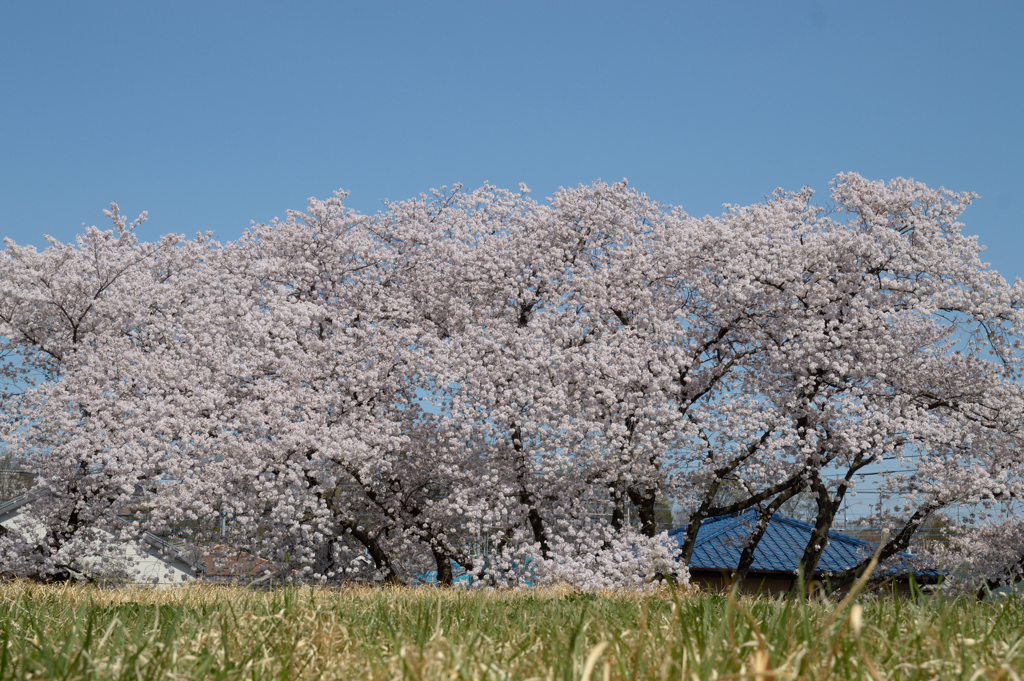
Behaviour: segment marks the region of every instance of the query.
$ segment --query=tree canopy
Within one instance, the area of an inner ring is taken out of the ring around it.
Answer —
[[[8,242],[0,255],[0,349],[5,385],[0,435],[11,452],[37,472],[34,512],[45,531],[0,534],[0,572],[46,579],[69,573],[120,575],[128,568],[118,549],[149,531],[184,534],[196,547],[216,537],[317,579],[377,578],[401,583],[431,569],[450,584],[453,563],[496,585],[559,580],[583,586],[641,585],[667,570],[682,578],[702,521],[755,507],[761,511],[735,574],[742,580],[770,516],[798,495],[812,498],[815,530],[800,562],[806,575],[814,571],[843,500],[855,493],[866,466],[885,462],[878,486],[893,498],[877,518],[892,528],[881,557],[902,551],[919,525],[948,507],[971,506],[996,523],[971,537],[1018,537],[1020,530],[1002,515],[1022,493],[1020,345],[1024,283],[1008,283],[981,261],[977,239],[963,234],[959,217],[974,197],[899,179],[883,184],[845,173],[832,181],[830,205],[816,206],[809,188],[699,219],[618,183],[576,187],[538,203],[527,191],[442,189],[365,216],[345,208],[343,191],[223,244],[209,234],[143,243],[114,204],[111,230],[89,229],[70,245],[51,240],[44,250]],[[1024,553],[1017,541],[984,566],[985,579],[999,579]],[[687,529],[680,544],[661,533],[658,520],[670,504]]]

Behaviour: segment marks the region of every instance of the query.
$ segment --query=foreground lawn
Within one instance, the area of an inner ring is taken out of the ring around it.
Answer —
[[[727,598],[697,594],[584,594],[561,589],[483,592],[380,589],[325,590],[297,587],[266,592],[236,587],[191,586],[172,589],[106,589],[0,584],[0,678],[123,679],[595,679],[855,678],[876,679],[1013,679],[1024,672],[1024,604],[953,603],[935,599],[921,603],[889,598],[864,602],[859,635],[856,630],[857,608],[833,603],[797,605],[761,598],[730,603]]]

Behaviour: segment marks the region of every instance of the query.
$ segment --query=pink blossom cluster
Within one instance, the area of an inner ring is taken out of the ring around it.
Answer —
[[[890,499],[882,520],[893,528],[883,558],[904,549],[921,523],[944,508],[1016,499],[1024,480],[1016,437],[1024,405],[1019,376],[1023,283],[1009,284],[979,259],[982,249],[957,220],[974,197],[899,179],[881,184],[850,173],[833,180],[829,209],[812,204],[812,191],[776,192],[763,202],[701,219],[656,202],[622,183],[580,186],[538,203],[527,191],[442,189],[365,216],[343,206],[344,192],[220,244],[209,234],[143,243],[113,205],[111,231],[90,228],[71,245],[51,240],[43,251],[9,242],[0,256],[0,348],[5,386],[0,439],[37,473],[36,536],[9,531],[0,536],[0,572],[46,579],[66,573],[117,576],[126,570],[117,549],[148,531],[178,535],[195,547],[217,541],[289,566],[308,579],[413,582],[429,571],[445,584],[462,568],[489,585],[562,582],[584,587],[641,586],[669,573],[682,580],[703,520],[756,507],[761,513],[736,571],[742,580],[769,517],[797,494],[814,498],[815,528],[800,567],[813,573],[839,509],[873,463]],[[669,517],[688,527],[678,542],[662,532]]]

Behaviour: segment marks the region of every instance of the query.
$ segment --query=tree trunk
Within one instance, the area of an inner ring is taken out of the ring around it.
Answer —
[[[656,507],[656,489],[648,487],[641,489],[634,487],[630,487],[627,491],[631,501],[637,509],[641,520],[641,533],[648,537],[654,537],[657,532]]]
[[[689,565],[700,528],[704,520],[711,518],[740,512],[759,504],[767,499],[791,489],[799,491],[805,486],[799,474],[747,498],[742,501],[724,506],[716,507],[711,506],[713,499],[722,481],[717,479],[710,488],[697,512],[692,516],[687,527],[684,540],[682,544],[680,560]]]
[[[625,515],[623,501],[623,492],[619,483],[609,486],[613,506],[612,513],[611,524],[616,533],[621,532],[624,526]]]
[[[732,582],[733,588],[740,589],[743,585],[753,561],[755,551],[758,545],[767,529],[771,519],[781,506],[800,491],[801,487],[797,486],[785,491],[768,505],[760,510],[758,521],[750,535],[740,557],[736,570],[733,575]]]
[[[542,556],[546,559],[551,557],[550,548],[542,518],[538,510],[534,504],[532,495],[524,490],[520,491],[520,502],[528,508],[527,514],[527,518],[534,536],[534,540],[540,545]]]
[[[828,492],[818,473],[815,473],[811,486],[817,495],[816,499],[818,511],[812,532],[798,565],[797,570],[802,579],[798,579],[794,582],[790,592],[792,597],[803,597],[801,581],[805,584],[810,582],[813,578],[814,573],[828,542],[828,534],[846,491],[846,486],[840,487],[834,500]]]
[[[330,541],[326,542],[318,546],[314,553],[312,564],[311,568],[314,574],[320,575],[326,578],[328,573],[334,565],[333,554],[334,542]]]
[[[703,521],[708,516],[708,512],[721,485],[722,479],[718,477],[710,486],[699,508],[689,519],[685,532],[679,560],[684,564],[688,566],[691,560],[697,537]]]
[[[403,584],[393,567],[392,561],[388,555],[382,548],[376,538],[361,527],[353,520],[343,521],[342,525],[345,529],[349,530],[354,538],[364,545],[374,563],[376,570],[383,575],[385,583],[399,585]]]
[[[540,545],[542,556],[546,559],[551,557],[550,547],[541,515],[536,506],[534,495],[527,490],[525,484],[526,469],[525,456],[522,440],[522,433],[518,424],[512,423],[512,444],[518,458],[516,464],[518,468],[519,498],[520,503],[527,508],[527,519],[536,542]]]
[[[1014,565],[1014,566],[1008,569],[1003,579],[987,579],[986,582],[977,592],[977,600],[983,600],[987,594],[1007,584],[1013,584],[1015,579],[1024,571],[1024,555],[1022,555]]]
[[[734,510],[713,509],[714,500],[725,478],[738,468],[745,461],[756,453],[769,439],[773,430],[769,429],[764,432],[757,441],[748,444],[744,454],[736,458],[726,465],[715,470],[715,477],[707,490],[700,506],[694,514],[690,517],[681,548],[680,562],[689,565],[702,522],[707,518],[721,515]],[[756,495],[748,499],[746,505],[735,504],[731,505],[738,511],[757,504],[784,489],[792,483],[792,479],[773,489],[764,490],[761,495]],[[709,440],[705,438],[710,451],[711,444]]]
[[[436,563],[437,573],[437,582],[439,586],[447,587],[451,587],[454,581],[451,560],[444,551],[436,547],[432,547],[431,550]]]
[[[924,520],[932,513],[944,505],[933,501],[922,505],[913,515],[900,531],[886,542],[877,553],[879,562],[884,561],[906,548],[914,534]],[[833,591],[839,589],[860,577],[873,558],[873,556],[865,558],[859,565],[833,576],[834,580],[832,587]]]
[[[814,471],[810,485],[817,495],[816,501],[818,512],[813,531],[798,566],[798,573],[806,582],[811,580],[827,544],[828,534],[855,473],[870,463],[874,459],[858,454],[850,465],[833,499],[821,479],[820,471]],[[799,591],[800,579],[794,582],[790,593],[793,598],[803,596]]]

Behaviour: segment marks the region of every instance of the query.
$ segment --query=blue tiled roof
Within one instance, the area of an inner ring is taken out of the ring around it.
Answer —
[[[706,519],[701,525],[689,565],[690,569],[733,570],[738,564],[744,544],[758,519],[759,509],[749,509],[743,513]],[[770,521],[761,540],[755,549],[751,571],[795,573],[800,559],[813,531],[813,525],[775,513]],[[817,566],[816,573],[836,573],[855,567],[871,556],[877,548],[876,544],[830,530],[826,547]],[[909,556],[901,553],[896,556],[897,564],[891,571],[904,573],[909,568],[901,566]],[[685,526],[668,532],[681,543],[684,537]],[[933,571],[914,570],[917,575],[932,575]]]

